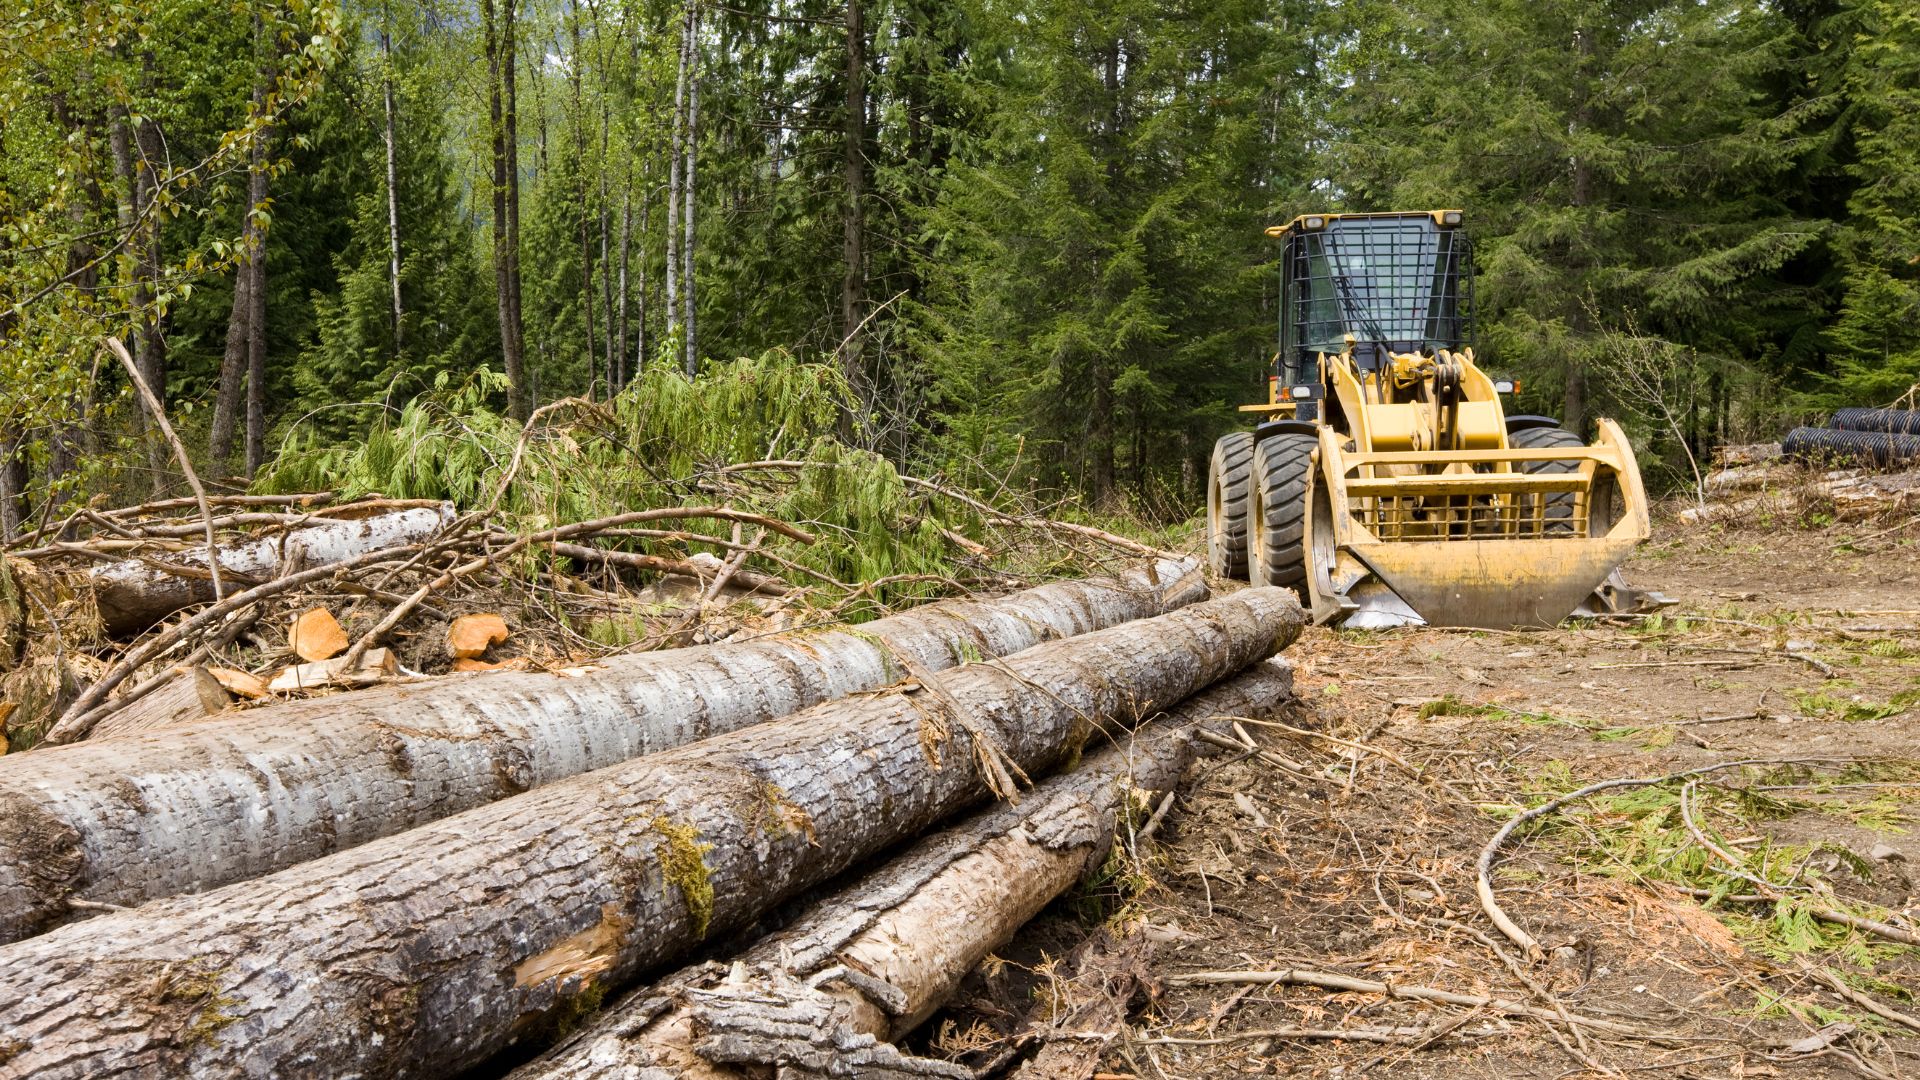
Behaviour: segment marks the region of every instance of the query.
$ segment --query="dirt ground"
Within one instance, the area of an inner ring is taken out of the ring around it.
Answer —
[[[1626,568],[1631,581],[1677,600],[1662,617],[1521,633],[1409,630],[1353,634],[1314,629],[1291,649],[1301,703],[1293,722],[1343,739],[1341,744],[1269,728],[1257,733],[1272,757],[1218,757],[1198,767],[1143,863],[1120,867],[1115,880],[1060,904],[972,979],[960,1002],[934,1025],[930,1050],[988,1058],[1039,999],[1051,1013],[1122,986],[1128,1020],[1078,1035],[1102,1046],[1100,1067],[1113,1077],[1198,1078],[1230,1076],[1547,1077],[1665,1073],[1678,1077],[1920,1076],[1920,951],[1813,913],[1871,917],[1911,936],[1920,923],[1920,726],[1920,529],[1777,522],[1739,527],[1667,523]],[[1600,780],[1646,778],[1751,758],[1764,763],[1583,798],[1521,830],[1499,853],[1491,880],[1498,906],[1542,948],[1537,961],[1495,927],[1476,895],[1476,861],[1498,828],[1522,809]],[[1106,931],[1146,955],[1136,991],[1075,967],[1068,950],[1087,936],[1093,899],[1106,899]],[[1389,984],[1392,995],[1246,981],[1192,985],[1197,971],[1272,972],[1299,969]],[[1407,987],[1469,995],[1455,1002],[1406,999]]]

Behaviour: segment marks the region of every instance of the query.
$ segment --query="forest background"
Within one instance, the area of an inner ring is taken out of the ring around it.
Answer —
[[[1601,414],[1626,420],[1655,483],[1680,481],[1690,450],[1765,437],[1825,406],[1893,402],[1920,380],[1920,10],[1909,0],[1109,0],[682,0],[12,0],[0,20],[0,530],[8,536],[102,495],[119,502],[175,487],[179,469],[138,402],[128,368],[152,386],[211,487],[285,489],[357,485],[403,496],[458,494],[460,456],[419,449],[467,433],[498,458],[534,410],[573,397],[662,423],[712,426],[737,458],[775,457],[823,438],[919,474],[1048,493],[1096,512],[1174,523],[1196,513],[1212,439],[1241,422],[1232,406],[1261,398],[1274,339],[1277,250],[1261,229],[1307,211],[1463,207],[1477,246],[1477,347],[1485,367],[1524,380],[1520,406],[1582,429]],[[728,393],[675,394],[683,376],[736,384]],[[129,366],[101,347],[108,336],[128,344]]]

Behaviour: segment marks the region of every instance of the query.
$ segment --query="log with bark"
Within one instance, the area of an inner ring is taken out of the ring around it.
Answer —
[[[127,735],[169,726],[214,715],[224,710],[231,700],[231,695],[207,666],[195,664],[176,667],[161,687],[108,717],[96,726],[92,734],[96,738]]]
[[[912,850],[814,905],[790,926],[759,941],[729,968],[711,963],[697,965],[628,995],[515,1074],[509,1080],[612,1080],[643,1075],[645,1068],[709,1080],[750,1076],[736,1066],[751,1064],[797,1067],[803,1058],[840,1067],[839,1075],[863,1075],[875,1065],[864,1058],[875,1040],[895,1041],[911,1031],[948,998],[967,973],[1103,858],[1129,797],[1171,789],[1191,755],[1195,726],[1230,727],[1221,717],[1269,718],[1292,697],[1291,668],[1274,659],[1190,698],[1119,744],[1091,754],[1080,766],[1041,783],[1017,805],[997,805],[915,845]],[[799,1043],[785,1044],[764,1037],[768,1007],[816,1013]],[[918,1063],[894,1061],[894,1070],[919,1067]],[[749,1046],[759,1058],[740,1058]],[[720,1043],[702,1046],[719,1031]]]
[[[0,757],[0,817],[19,824],[0,831],[0,941],[16,940],[83,915],[67,898],[126,906],[255,877],[584,772],[780,716],[821,702],[885,686],[914,670],[940,670],[975,656],[1002,656],[1040,643],[1166,612],[1206,596],[1197,563],[1158,562],[1111,579],[1054,583],[993,600],[941,602],[855,628],[794,631],[749,642],[614,657],[586,668],[550,673],[493,673],[398,685],[235,713],[140,736],[42,749],[29,758]]]
[[[1119,731],[1266,657],[1296,637],[1304,618],[1291,590],[1255,587],[1166,615],[1035,647],[1009,658],[976,663],[582,776],[209,894],[168,898],[0,947],[0,1034],[9,1044],[0,1076],[91,1077],[116,1074],[365,1076],[446,1075],[574,1018],[619,985],[987,797],[1021,774],[1041,775],[1103,731]]]
[[[433,507],[415,507],[358,520],[319,520],[276,536],[218,549],[221,574],[235,581],[258,581],[277,576],[282,566],[293,560],[310,567],[335,562],[373,551],[426,539],[453,522],[456,513],[451,503]],[[143,631],[176,611],[215,598],[205,547],[106,564],[88,572],[105,631],[121,637]]]

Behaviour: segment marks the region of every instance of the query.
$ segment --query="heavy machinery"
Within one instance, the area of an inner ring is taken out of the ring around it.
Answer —
[[[1458,209],[1411,213],[1303,215],[1266,231],[1281,241],[1282,283],[1278,344],[1266,403],[1241,407],[1262,419],[1252,431],[1230,433],[1215,444],[1210,472],[1208,510],[1210,560],[1217,574],[1297,589],[1317,622],[1365,628],[1415,623],[1496,628],[1553,626],[1571,614],[1643,609],[1666,599],[1627,587],[1616,569],[1649,533],[1648,505],[1633,452],[1618,424],[1602,418],[1592,445],[1545,416],[1507,414],[1502,399],[1518,386],[1479,369],[1471,345],[1471,251]]]

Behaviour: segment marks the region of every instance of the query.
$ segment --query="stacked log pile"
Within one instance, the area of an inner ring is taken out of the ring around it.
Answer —
[[[1193,752],[1195,728],[1225,729],[1224,717],[1268,719],[1290,699],[1291,669],[1274,659],[1196,695],[1119,742],[1091,755],[1080,767],[1042,782],[1018,804],[993,806],[916,845],[913,850],[818,903],[787,928],[760,941],[731,965],[700,964],[630,994],[555,1048],[513,1074],[512,1080],[619,1080],[651,1067],[694,1078],[745,1078],[745,1066],[801,1067],[830,1075],[866,1075],[886,1069],[905,1075],[951,1075],[952,1066],[907,1060],[876,1045],[903,1036],[923,1022],[973,967],[1102,859],[1129,810],[1144,805],[1138,796],[1172,789]]]
[[[846,889],[799,929],[816,945],[807,964],[768,965],[800,939],[754,953],[732,984],[699,987],[705,1037],[691,1047],[701,1069],[805,1059],[842,1075],[931,1074],[882,1043],[921,1018],[969,965],[1070,882],[1104,842],[1131,790],[1169,787],[1186,744],[1171,731],[1219,712],[1258,716],[1279,692],[1273,671],[1234,678],[1293,639],[1303,619],[1291,592],[1257,588],[1155,615],[1191,597],[1156,570],[1157,589],[1105,586],[1105,613],[942,615],[858,649],[859,631],[821,651],[824,634],[783,642],[772,652],[669,696],[662,678],[651,720],[614,683],[648,684],[638,669],[524,677],[550,681],[428,708],[426,688],[357,692],[305,703],[275,724],[288,735],[275,766],[306,793],[280,802],[278,773],[239,780],[265,753],[226,718],[34,755],[61,773],[69,802],[122,823],[79,840],[84,813],[63,818],[33,805],[33,783],[21,776],[3,794],[24,839],[8,856],[26,933],[68,917],[47,898],[111,875],[132,906],[0,946],[0,1076],[199,1075],[444,1076],[578,1022],[611,991],[989,799],[997,805]],[[184,814],[171,829],[222,830],[229,870],[133,885],[147,870],[94,857],[145,812]],[[767,1039],[780,1010],[836,1018],[824,1041]],[[339,800],[328,782],[365,769],[382,801]],[[485,698],[518,701],[514,732]],[[1185,702],[1185,711],[1134,738],[1130,730]],[[564,705],[542,724],[526,719],[531,702]],[[166,811],[141,810],[148,791],[174,793]],[[504,687],[523,676],[483,675],[472,686]],[[198,803],[180,792],[225,784]],[[326,764],[295,767],[299,747]],[[325,840],[335,818],[354,823]]]
[[[592,665],[554,672],[507,672],[404,683],[212,717],[136,737],[100,739],[0,759],[0,804],[18,828],[0,834],[0,941],[15,940],[81,915],[252,878],[560,780],[977,658],[1005,656],[1052,638],[1073,636],[1170,611],[1204,597],[1195,562],[1156,562],[1111,579],[1053,583],[994,600],[941,602],[854,628],[785,633],[746,642],[611,657]]]

